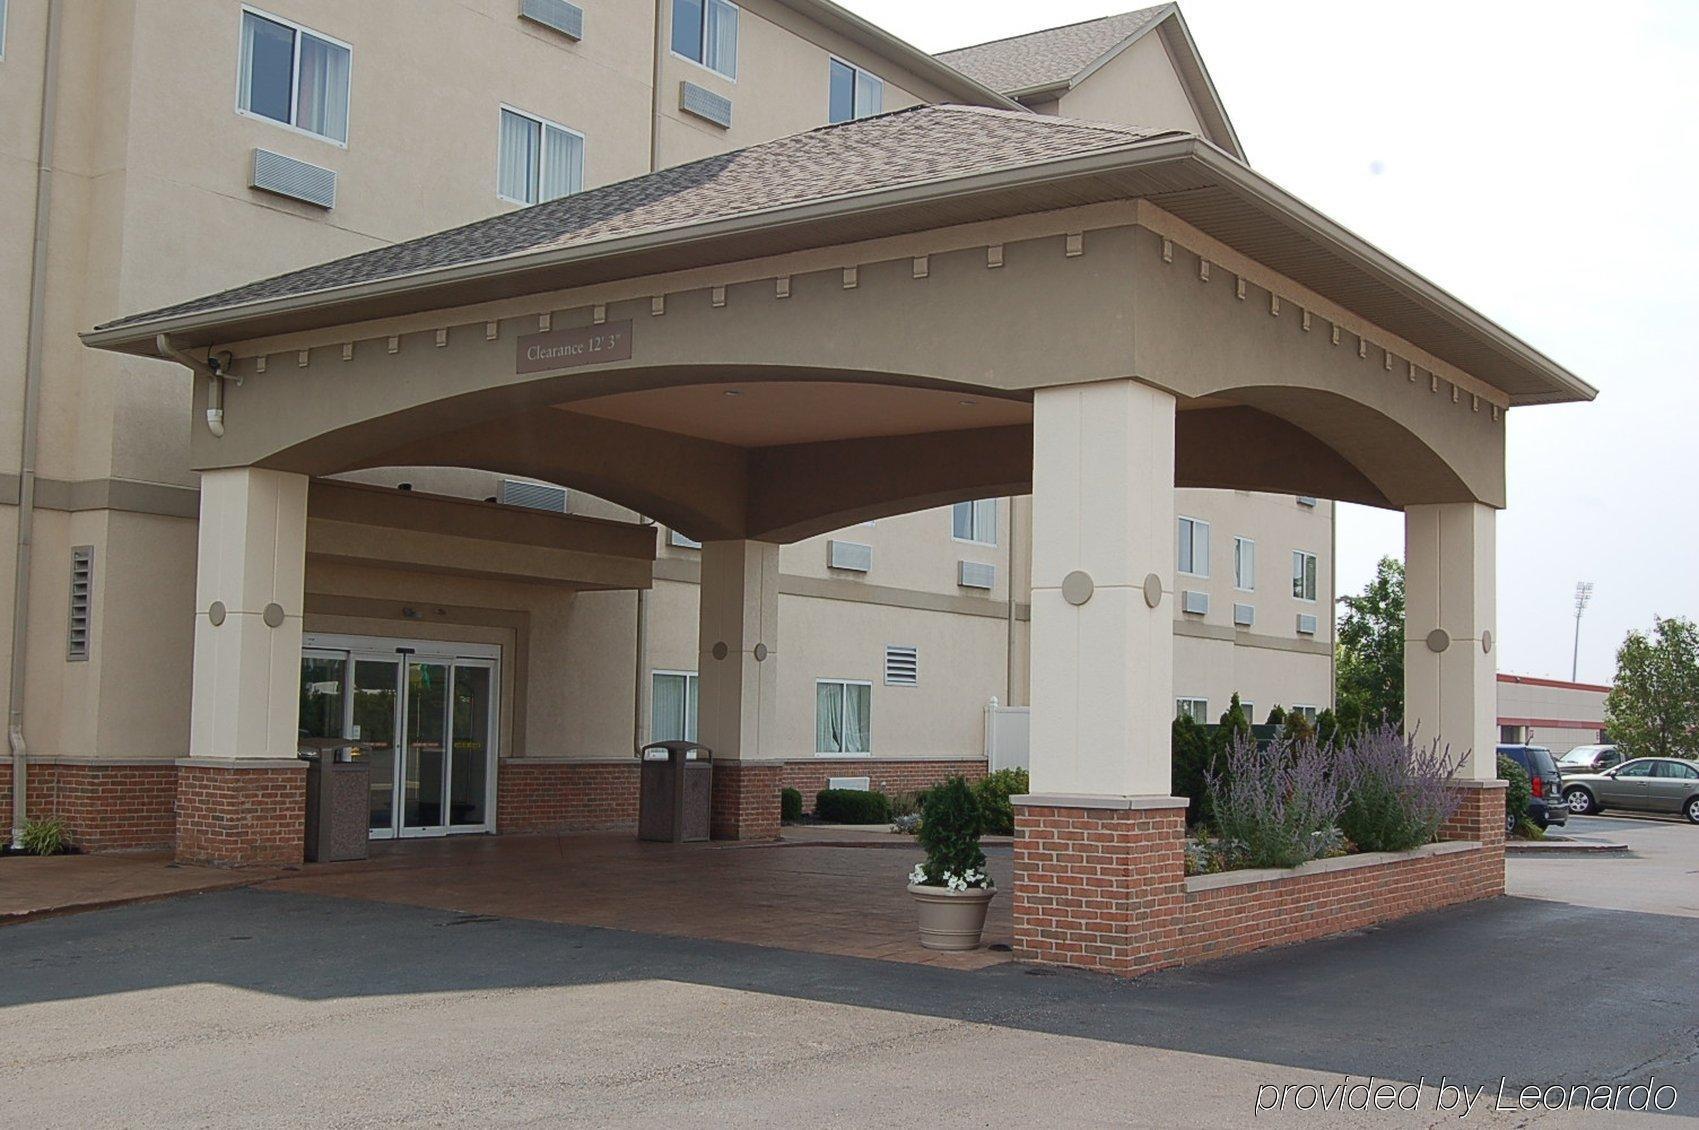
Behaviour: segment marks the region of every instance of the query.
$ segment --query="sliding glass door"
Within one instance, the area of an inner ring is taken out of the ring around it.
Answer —
[[[370,769],[370,834],[375,837],[427,836],[492,830],[494,768],[497,752],[499,650],[495,647],[310,635],[303,653],[300,731],[303,747],[325,748],[354,743]]]

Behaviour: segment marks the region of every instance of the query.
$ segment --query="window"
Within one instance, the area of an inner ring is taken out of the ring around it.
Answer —
[[[1648,760],[1646,761],[1635,761],[1627,763],[1618,771],[1618,777],[1647,778],[1652,777],[1655,763]]]
[[[996,498],[954,504],[952,515],[952,534],[955,539],[989,545],[997,545],[997,527],[998,507]]]
[[[1293,572],[1292,577],[1292,590],[1294,598],[1314,602],[1317,598],[1317,558],[1315,554],[1302,551],[1294,551],[1292,555]]]
[[[676,530],[669,530],[669,542],[672,546],[691,549],[702,549],[701,543]]]
[[[1177,569],[1182,573],[1207,578],[1209,574],[1209,523],[1192,518],[1181,516],[1178,520],[1178,546]]]
[[[697,740],[698,698],[699,681],[697,674],[682,672],[652,671],[651,741],[684,740],[693,741]]]
[[[1312,727],[1316,723],[1319,713],[1319,708],[1315,706],[1295,705],[1288,710],[1288,715],[1302,716]]]
[[[1515,725],[1501,725],[1499,740],[1501,744],[1517,745],[1523,742],[1522,727]]]
[[[351,52],[349,46],[277,18],[246,8],[242,14],[238,108],[242,113],[265,118],[341,144],[347,141]]]
[[[4,58],[6,35],[7,0],[0,0],[0,59]]]
[[[672,0],[672,52],[735,80],[737,65],[738,7],[727,0]]]
[[[1255,540],[1236,536],[1234,557],[1235,577],[1235,586],[1242,591],[1255,591]]]
[[[836,680],[817,680],[816,750],[821,754],[866,754],[870,752],[870,712],[871,684],[867,682]]]
[[[1176,718],[1189,718],[1198,724],[1207,725],[1209,721],[1208,700],[1203,698],[1180,697],[1176,699]]]
[[[498,175],[498,193],[503,199],[522,204],[534,204],[575,193],[583,189],[584,139],[582,135],[565,127],[504,106],[500,113],[500,151]]]
[[[1253,725],[1257,724],[1254,702],[1241,700],[1240,707],[1247,721]]]
[[[1667,779],[1691,780],[1699,777],[1699,771],[1692,767],[1671,761],[1657,763],[1652,776]]]
[[[829,122],[833,124],[876,115],[881,113],[884,85],[881,79],[853,65],[834,58],[829,61]]]

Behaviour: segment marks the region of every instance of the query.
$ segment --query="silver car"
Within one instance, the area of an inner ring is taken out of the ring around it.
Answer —
[[[1579,815],[1588,815],[1612,808],[1663,813],[1682,813],[1690,823],[1699,824],[1699,763],[1679,758],[1639,758],[1600,773],[1564,777],[1563,795],[1570,812]]]

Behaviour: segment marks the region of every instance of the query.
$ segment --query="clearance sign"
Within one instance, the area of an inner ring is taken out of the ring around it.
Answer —
[[[517,340],[516,374],[529,374],[630,359],[632,355],[632,324],[629,320],[589,326],[554,330],[522,336]]]

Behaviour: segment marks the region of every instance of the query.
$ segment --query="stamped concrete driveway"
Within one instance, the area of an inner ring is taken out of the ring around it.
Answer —
[[[1611,816],[1571,818],[1561,834],[1581,839],[1596,839],[1626,844],[1630,853],[1576,856],[1567,858],[1513,857],[1506,877],[1510,894],[1602,908],[1699,917],[1699,828],[1678,816]]]
[[[1439,1082],[1486,1087],[1466,1125],[1622,1126],[1624,1117],[1494,1110],[1501,1084],[1669,1085],[1673,1114],[1644,1117],[1661,1128],[1699,1115],[1699,955],[1690,918],[1515,897],[1446,910],[1356,934],[1127,982],[1004,964],[972,971],[250,888],[48,919],[0,928],[0,1094],[9,1126],[475,1124],[940,1126],[1047,1125],[1183,1126],[1456,1124],[1457,1111],[1436,1108]],[[1366,1079],[1426,1083],[1414,1112],[1257,1115],[1256,1106],[1309,1084],[1327,1088]],[[1585,995],[1564,988],[1574,955],[1604,948],[1612,960],[1589,970]]]

